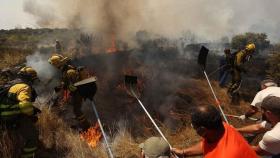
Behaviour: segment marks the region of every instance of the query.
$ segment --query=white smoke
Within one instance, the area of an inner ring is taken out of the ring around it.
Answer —
[[[48,63],[48,60],[49,54],[43,54],[39,52],[35,52],[35,53],[26,57],[26,65],[31,67],[35,69],[40,80],[40,82],[34,85],[34,89],[35,87],[37,94],[38,92],[38,96],[36,101],[40,103],[45,105],[47,102],[51,101],[52,98],[54,94],[54,88],[59,85],[59,77],[58,72],[52,65]]]
[[[170,37],[176,37],[184,31],[188,30],[193,32],[208,39],[217,39],[223,36],[231,36],[234,34],[251,31],[266,32],[273,41],[279,40],[280,34],[278,30],[280,23],[280,19],[278,15],[278,10],[280,6],[280,1],[276,0],[265,1],[263,0],[215,0],[211,1],[207,0],[121,0],[52,0],[45,1],[35,0],[25,0],[24,7],[25,11],[35,16],[38,25],[42,27],[64,27],[81,28],[90,32],[101,32],[105,34],[115,33],[118,38],[129,40],[137,31],[142,30]]]

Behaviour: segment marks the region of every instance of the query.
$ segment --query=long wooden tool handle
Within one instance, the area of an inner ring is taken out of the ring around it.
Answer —
[[[227,124],[228,123],[229,125],[229,123],[226,116],[225,115],[223,109],[221,108],[220,101],[218,100],[214,91],[208,77],[206,71],[205,70],[203,71],[209,85],[212,93],[216,102],[216,104],[218,107],[223,117]]]
[[[98,123],[100,127],[101,131],[105,141],[106,147],[108,151],[110,158],[114,158],[114,157],[111,150],[108,142],[107,139],[106,135],[101,122],[97,111],[93,100],[92,102],[92,106],[95,114],[97,118]]]

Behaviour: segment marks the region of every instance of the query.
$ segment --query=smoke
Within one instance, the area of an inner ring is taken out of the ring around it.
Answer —
[[[38,26],[43,27],[58,27],[79,28],[89,32],[101,32],[107,37],[114,33],[118,39],[130,41],[138,30],[145,30],[149,32],[166,36],[170,38],[177,37],[184,31],[190,31],[209,40],[216,40],[223,36],[231,36],[234,34],[251,31],[266,32],[273,41],[279,40],[280,34],[278,30],[280,23],[280,19],[277,15],[277,11],[280,5],[280,1],[274,0],[268,2],[261,0],[234,0],[216,0],[214,1],[202,0],[137,0],[57,0],[41,1],[37,0],[25,0],[24,6],[24,10],[32,15],[36,18]]]
[[[26,57],[26,65],[31,67],[35,69],[37,73],[38,77],[40,81],[39,83],[34,84],[34,87],[38,95],[37,101],[39,101],[39,103],[46,103],[50,101],[50,97],[54,97],[53,94],[54,88],[59,85],[60,81],[59,80],[59,76],[60,76],[58,72],[53,66],[48,63],[48,57],[51,55],[47,53],[45,54],[43,54],[39,52],[35,52],[35,53]]]

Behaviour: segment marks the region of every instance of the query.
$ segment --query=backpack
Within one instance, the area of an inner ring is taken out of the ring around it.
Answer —
[[[14,80],[18,77],[18,73],[19,71],[23,66],[24,65],[19,65],[21,66],[17,66],[12,68],[5,68],[0,70],[0,73],[1,77],[0,75],[1,80],[7,82],[13,80]]]
[[[22,83],[24,82],[20,79],[15,79],[10,81],[9,81],[2,85],[0,85],[0,103],[7,103],[16,101],[16,97],[15,99],[16,96],[11,96],[11,95],[9,96],[8,92],[11,87],[16,84]]]

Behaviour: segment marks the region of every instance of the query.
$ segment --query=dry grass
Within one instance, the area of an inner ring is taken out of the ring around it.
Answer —
[[[85,142],[81,139],[79,133],[71,129],[59,116],[47,109],[43,109],[37,122],[40,133],[40,141],[42,142],[42,146],[39,152],[39,157],[49,157],[56,158],[54,157],[77,158],[106,158],[107,156],[106,150],[103,143],[101,141],[94,150]],[[157,120],[163,132],[172,145],[180,148],[189,146],[199,141],[200,139],[195,132],[189,125],[189,115],[188,107],[203,104],[214,103],[211,92],[205,80],[191,80],[186,87],[182,87],[182,89],[177,92],[183,98],[193,98],[192,102],[184,104],[183,114],[174,114],[174,118],[176,116],[180,117],[184,124],[175,131],[172,131],[166,127]],[[150,123],[149,124],[142,122],[136,122],[139,124],[145,125],[145,127],[138,126],[142,136],[132,136],[128,125],[124,126],[118,126],[117,130],[110,140],[111,140],[111,146],[115,157],[120,158],[131,158],[138,157],[140,151],[137,145],[150,136],[154,135],[158,135]],[[220,99],[226,113],[238,114],[246,108],[246,103],[242,101],[240,106],[230,106],[230,101],[226,96],[225,89],[219,90],[215,81],[213,85],[217,93],[217,95]],[[2,150],[1,155],[3,157],[13,157],[8,154],[13,153],[13,141],[9,141],[10,138],[4,130],[0,144]],[[242,122],[229,118],[231,123],[239,126],[243,124]],[[146,129],[150,129],[148,133]],[[139,121],[143,121],[140,118]]]
[[[42,143],[39,152],[39,157],[46,158],[50,157],[55,158],[107,158],[107,154],[103,143],[101,142],[93,149],[87,145],[87,143],[80,139],[79,133],[71,129],[62,118],[61,118],[47,109],[43,109],[37,124],[40,132],[40,140]],[[157,120],[160,125],[163,132],[174,147],[186,147],[199,141],[200,139],[195,132],[190,126],[189,121],[189,107],[205,104],[215,104],[212,94],[206,80],[190,79],[185,85],[176,91],[176,94],[184,101],[175,103],[176,110],[173,117],[182,122],[182,125],[174,131],[172,131],[166,127]],[[154,135],[158,136],[158,133],[143,113],[144,118],[138,117],[134,120],[136,125],[130,126],[119,126],[115,132],[114,131],[111,137],[111,145],[115,158],[131,158],[138,157],[140,151],[137,144],[142,143],[146,138]],[[229,99],[226,94],[226,89],[221,89],[216,82],[213,82],[213,87],[226,113],[233,114],[242,114],[247,108],[248,103],[241,101],[240,106],[231,105]],[[17,142],[13,136],[9,134],[7,130],[5,130],[0,133],[1,138],[0,143],[1,150],[0,157],[11,158],[18,153],[15,149]],[[18,53],[3,53],[0,57],[0,68],[12,66],[22,63],[25,59],[26,54],[17,52]],[[111,116],[110,106],[100,103],[101,107],[98,107],[101,115],[104,117],[104,122],[108,124],[115,120]],[[119,94],[119,99],[124,100],[129,103],[124,104],[125,108],[114,107],[119,110],[127,109],[134,113],[135,108],[129,107],[131,98],[127,100],[127,96]],[[233,118],[229,118],[230,123],[237,127],[247,123],[245,123]],[[138,135],[134,135],[136,130]]]
[[[30,52],[28,51],[9,50],[5,50],[7,51],[0,51],[0,69],[8,67],[11,67],[16,66],[20,64],[24,63],[25,59],[28,54],[30,54]]]
[[[57,153],[52,153],[51,157],[56,157],[77,158],[77,157],[84,158],[91,158],[98,157],[93,150],[87,144],[87,143],[80,139],[79,133],[78,133],[67,126],[62,119],[57,116],[57,115],[53,113],[48,109],[43,109],[42,113],[40,115],[38,122],[40,135],[40,139],[42,142],[45,148],[55,150],[56,152]]]
[[[96,148],[92,148],[85,142],[81,139],[79,133],[71,129],[67,126],[63,120],[49,110],[45,108],[40,115],[38,123],[40,132],[40,138],[45,148],[57,151],[49,156],[55,157],[76,158],[107,158],[107,153],[104,142],[99,142]],[[138,153],[138,146],[135,142],[131,135],[127,132],[126,128],[120,128],[116,134],[112,139],[111,147],[114,153],[115,157],[123,158],[128,157],[126,158],[137,157]]]
[[[18,157],[20,153],[20,149],[19,151],[17,147],[16,149],[17,143],[19,143],[17,135],[13,135],[16,134],[10,130],[5,129],[1,129],[0,134],[1,139],[0,140],[0,157],[7,158],[11,158]]]

